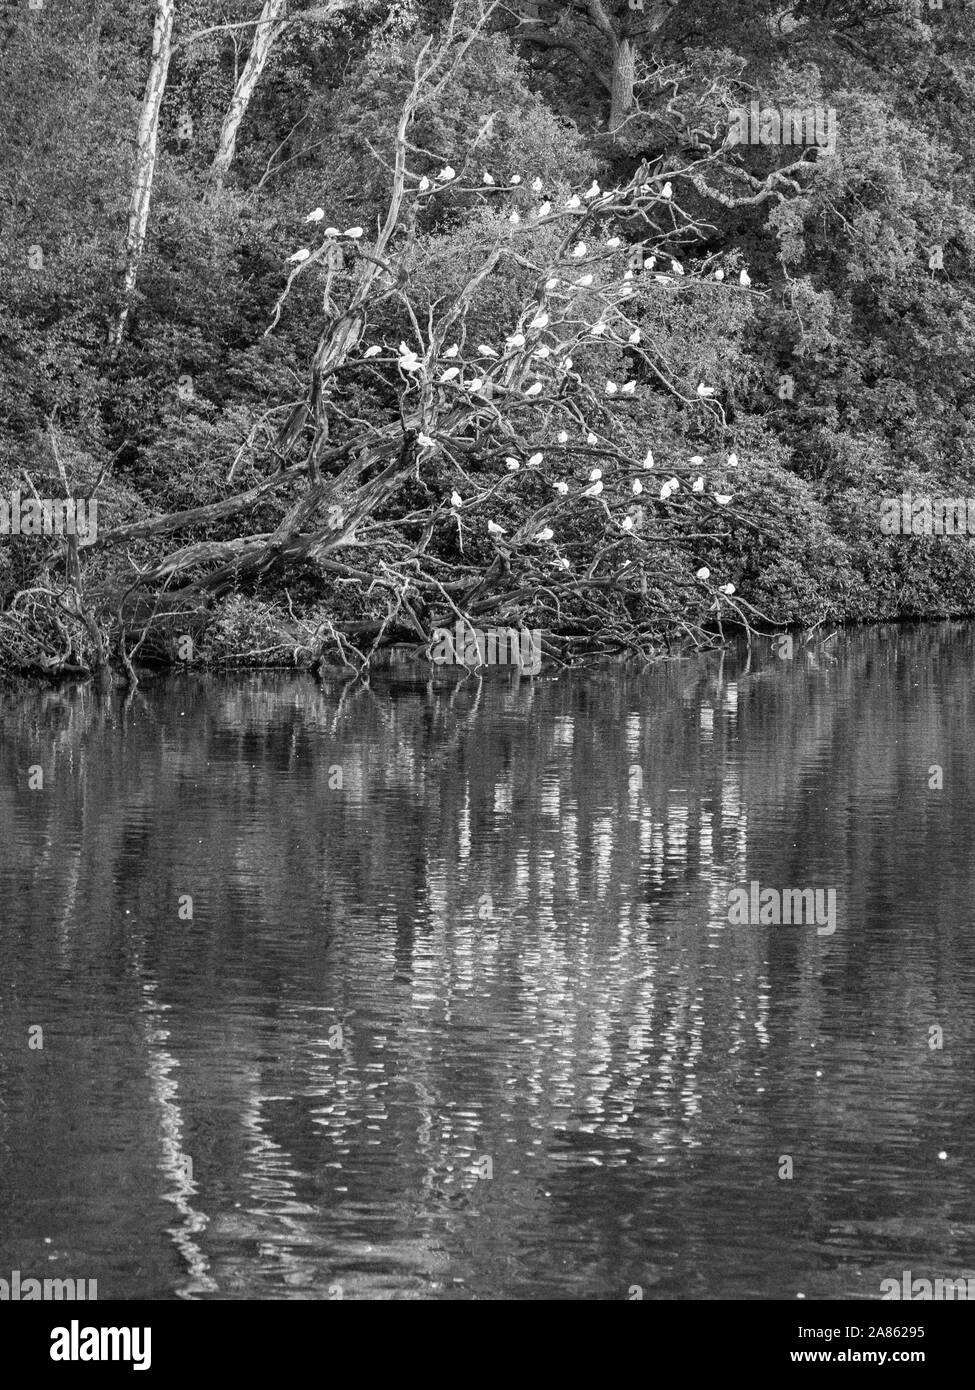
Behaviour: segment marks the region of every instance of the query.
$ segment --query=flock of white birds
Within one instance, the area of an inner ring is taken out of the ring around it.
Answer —
[[[387,352],[402,373],[475,394],[485,389],[485,367],[458,362],[461,345],[454,343],[435,354],[421,355],[404,341],[395,353],[385,345],[373,344],[364,349],[363,358],[374,359]],[[477,344],[477,358],[500,361],[529,347],[529,358],[543,361],[554,356],[564,373],[573,369],[572,357],[558,355],[561,349],[539,341],[530,344],[527,334],[540,334],[553,323],[548,306],[538,305],[530,322],[504,339],[504,353],[487,343]],[[595,180],[583,194],[571,194],[563,204],[568,211],[584,210],[620,195],[620,189],[604,191]],[[457,171],[448,164],[432,179],[423,175],[416,186],[419,193],[437,192],[458,179]],[[593,273],[571,280],[552,275],[544,284],[547,293],[563,288],[588,288],[595,282]],[[609,397],[633,398],[638,393],[636,379],[618,383],[607,378],[603,392]],[[354,226],[342,231],[332,225],[322,230],[327,244],[345,238],[355,243],[363,237],[364,227]],[[593,468],[579,497],[600,499],[605,487],[601,468]],[[659,272],[652,277],[657,283],[670,284],[686,273],[680,262],[670,256],[670,274]],[[660,485],[659,500],[666,503],[680,488],[680,480],[672,476]],[[534,211],[535,224],[553,215],[553,201],[546,196]],[[416,442],[426,452],[437,449],[437,438],[420,430]],[[530,537],[534,543],[555,542],[554,528],[545,526]],[[591,254],[587,243],[580,240],[571,248],[570,260],[582,260]],[[625,271],[619,293],[622,299],[632,294],[633,266]],[[588,327],[590,337],[605,337],[609,325],[601,317]],[[701,401],[715,397],[717,388],[700,381],[695,392]],[[507,535],[506,528],[494,519],[486,520],[487,533],[494,538]],[[542,395],[546,384],[538,379],[525,388],[524,396],[531,399]],[[297,266],[311,258],[312,250],[305,246],[287,258]],[[466,503],[455,488],[448,499],[451,510],[458,515]],[[325,220],[325,209],[316,206],[303,221],[316,225]],[[713,502],[725,508],[732,500],[731,494],[712,492]],[[543,452],[536,452],[525,461],[528,468],[536,468],[545,461]],[[488,169],[483,171],[482,187],[498,189],[497,181]],[[704,474],[699,474],[689,489],[699,495],[705,492]],[[522,461],[510,455],[504,460],[508,471],[520,472]],[[672,183],[666,180],[657,195],[664,200],[673,199]],[[753,282],[744,267],[738,275],[739,286],[747,290]],[[630,346],[641,343],[641,330],[636,326],[625,340]],[[712,572],[704,565],[695,572],[696,579],[707,584]],[[615,251],[623,245],[620,237],[613,236],[604,243],[605,249]],[[618,523],[625,532],[634,530],[634,515],[627,515]],[[562,479],[553,485],[557,495],[567,496],[570,484]],[[630,486],[633,497],[644,494],[644,483],[635,478]],[[729,470],[740,466],[736,453],[731,452],[723,462]],[[733,583],[719,585],[716,592],[729,597],[736,592]],[[540,176],[529,184],[533,194],[542,194],[544,186]],[[644,470],[652,470],[656,465],[651,448],[643,461]],[[505,187],[517,188],[523,177],[514,173]],[[643,269],[656,270],[657,256],[648,256]],[[693,455],[689,462],[693,469],[704,465],[703,456]],[[585,438],[589,447],[599,444],[598,437],[590,431]],[[510,223],[521,223],[522,215],[515,208],[509,216]],[[569,433],[563,430],[557,436],[560,445],[569,443]],[[570,567],[567,558],[556,554],[556,563],[563,568]],[[720,266],[714,272],[714,280],[722,282],[726,274]],[[653,185],[641,184],[639,192],[650,193]],[[474,375],[465,380],[463,371],[473,367]]]

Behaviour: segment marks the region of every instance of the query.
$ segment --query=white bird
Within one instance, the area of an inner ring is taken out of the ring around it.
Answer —
[[[443,351],[443,357],[449,359],[457,357],[460,350],[458,344],[452,344]]]
[[[570,357],[566,357],[563,361],[562,365],[565,371],[569,371],[573,368],[573,359]]]
[[[700,580],[705,581],[710,577],[710,569],[704,565],[696,571],[695,577]]]
[[[490,519],[487,523],[487,529],[490,535],[501,535],[506,534],[506,529]]]
[[[417,435],[417,442],[424,447],[434,447],[436,442],[434,438],[420,430]]]
[[[671,267],[674,273],[679,276],[685,275],[684,269],[681,263],[675,259],[671,258]]]
[[[575,284],[580,287],[588,287],[592,285],[594,278],[592,274],[586,274],[578,279]]]
[[[669,499],[672,491],[668,482],[666,482],[661,486],[660,496],[660,500],[665,501]]]
[[[728,596],[735,594],[735,587],[733,583],[728,583],[719,587],[719,592]]]
[[[400,356],[398,360],[398,364],[402,370],[412,372],[421,370],[423,366],[422,361],[411,351]]]
[[[655,282],[659,284],[668,284],[672,283],[671,277],[664,274],[656,274],[654,277]]]
[[[742,287],[747,288],[751,285],[751,279],[746,269],[743,268],[740,273],[739,278],[739,282]]]
[[[704,479],[703,475],[696,479],[692,486],[692,492],[697,493],[702,493],[704,489]]]
[[[727,466],[730,468],[737,468],[739,465],[739,461],[736,453],[729,453],[727,460]]]
[[[555,290],[558,286],[559,282],[556,277],[552,277],[545,283],[545,290],[550,291]]]
[[[689,461],[694,467],[702,467],[704,464],[704,458],[700,455],[697,454],[692,456]]]
[[[573,257],[578,258],[584,257],[587,253],[587,245],[581,242],[576,244],[572,252]]]
[[[307,248],[302,248],[288,258],[288,263],[302,263],[310,257],[311,251]]]
[[[539,193],[542,191],[543,183],[540,177],[536,177],[531,184],[532,191]]]
[[[593,432],[588,432],[586,440],[587,444],[591,446],[594,446],[599,442],[597,437]]]
[[[460,368],[454,366],[443,372],[440,379],[442,383],[448,382],[460,375]]]
[[[546,527],[534,535],[534,541],[547,541],[552,539],[554,535],[552,528]]]
[[[320,207],[316,207],[313,211],[308,214],[304,220],[307,223],[317,223],[323,220],[325,216],[324,210]]]
[[[513,210],[508,219],[509,223],[514,224],[520,224],[521,219],[517,210]]]
[[[524,334],[518,332],[511,335],[505,340],[508,347],[518,348],[524,346],[526,341]]]
[[[440,181],[445,182],[452,180],[456,177],[456,172],[451,166],[447,165],[440,172],[437,177]]]
[[[534,356],[541,359],[547,359],[551,354],[551,350],[548,346],[543,344],[534,351]]]
[[[728,505],[732,499],[731,495],[714,494],[714,498],[717,503],[722,506]]]
[[[512,175],[510,181],[512,185],[518,185],[521,183],[522,179],[521,175],[517,174]]]
[[[638,327],[629,336],[627,341],[631,344],[638,344],[641,340],[641,331]]]
[[[627,516],[622,522],[622,528],[627,531],[632,530],[634,524],[632,516]]]
[[[564,556],[558,556],[556,559],[556,563],[559,568],[566,570],[570,568],[570,561]]]
[[[543,461],[543,454],[540,452],[536,452],[529,457],[527,464],[530,467],[538,467]]]
[[[430,187],[430,179],[426,176],[422,176],[419,182],[419,191],[427,191]]]
[[[543,383],[539,381],[535,383],[526,390],[526,395],[531,396],[536,396],[542,392],[543,388]]]
[[[363,233],[363,228],[360,226],[354,226],[345,230],[344,235],[352,239],[357,239],[362,237]]]
[[[599,481],[602,477],[602,472],[600,468],[597,467],[592,469],[589,475],[589,482]]]
[[[463,501],[456,489],[451,492],[450,500],[452,507],[459,508],[463,505]]]
[[[476,392],[481,390],[483,386],[483,379],[479,377],[475,377],[469,384],[469,391]]]
[[[499,356],[498,352],[489,345],[483,344],[479,344],[477,350],[480,355],[490,357],[497,357]]]
[[[674,492],[678,491],[680,486],[679,480],[675,477],[671,477],[668,481],[667,485],[673,493]]]
[[[549,324],[549,314],[543,310],[538,313],[529,324],[529,328],[534,329],[543,329]]]
[[[371,358],[381,353],[382,349],[380,345],[372,345],[365,351],[364,356],[366,358]]]
[[[520,468],[520,463],[518,459],[508,456],[505,460],[506,466],[509,471],[518,471]]]
[[[625,281],[632,281],[634,277],[632,270],[628,269],[624,274],[623,279]]]
[[[601,322],[593,324],[590,331],[593,336],[602,336],[606,333],[607,327],[605,323]]]
[[[668,180],[661,190],[661,196],[665,199],[671,199],[673,192],[671,182]]]
[[[568,442],[568,434],[565,430],[558,432],[557,439],[560,444],[564,444]]]
[[[655,268],[656,264],[656,256],[652,255],[645,263],[647,267],[651,270]]]
[[[699,398],[706,398],[713,397],[716,393],[716,388],[708,386],[702,383],[699,383],[696,389]]]
[[[653,469],[654,465],[654,457],[652,449],[648,449],[647,453],[643,462],[644,469]]]
[[[725,274],[724,270],[720,268],[715,271],[714,277],[716,281],[723,281]]]
[[[621,389],[621,394],[629,396],[635,395],[636,389],[636,383],[634,379],[625,383],[624,384]]]
[[[572,195],[566,200],[565,207],[572,209],[578,209],[581,205],[581,200],[578,195]]]
[[[583,490],[582,496],[591,497],[599,496],[603,489],[603,484],[601,480],[597,480],[588,487]]]
[[[605,393],[608,395],[615,395],[619,388],[613,381],[607,380],[605,384]]]
[[[545,201],[540,206],[536,215],[540,218],[544,218],[548,216],[552,209],[552,205],[550,201]]]
[[[632,490],[633,494],[638,496],[642,494],[643,490],[643,484],[637,479],[632,482]]]
[[[486,185],[490,186],[495,184],[495,180],[489,171],[485,170],[482,177],[482,182]]]
[[[588,200],[598,197],[601,191],[598,183],[594,180],[589,188],[583,196]]]
[[[568,484],[563,481],[559,481],[554,484],[555,490],[561,495],[566,495],[568,491]]]

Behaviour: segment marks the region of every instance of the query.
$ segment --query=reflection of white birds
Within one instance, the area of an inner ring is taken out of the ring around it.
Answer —
[[[540,382],[536,382],[526,390],[526,395],[531,396],[537,396],[543,391],[543,384]]]
[[[506,466],[509,471],[518,471],[520,468],[520,464],[519,460],[510,456],[505,459]]]
[[[566,495],[568,491],[568,484],[563,481],[559,481],[554,484],[555,490],[561,495]]]
[[[697,493],[702,493],[704,489],[704,480],[703,476],[699,476],[692,485],[692,492]]]
[[[599,496],[603,489],[603,484],[601,480],[597,480],[584,490],[581,495],[585,497],[595,497]]]
[[[621,389],[621,394],[629,396],[635,395],[636,389],[636,383],[634,379],[624,384]]]
[[[729,453],[727,460],[727,466],[730,468],[737,468],[739,465],[739,461],[736,453]]]
[[[627,341],[631,344],[638,344],[641,340],[641,331],[638,327],[629,336]]]
[[[672,198],[673,191],[671,182],[667,181],[661,190],[661,197],[668,199]]]
[[[444,358],[452,359],[458,356],[460,350],[458,344],[452,344],[444,350],[443,354]]]
[[[360,226],[354,226],[347,229],[344,233],[345,236],[351,239],[357,239],[362,237],[363,233],[363,228]]]
[[[451,166],[447,165],[440,172],[437,176],[440,181],[445,182],[452,180],[456,177],[456,172]]]
[[[307,223],[317,223],[323,220],[325,216],[324,210],[320,207],[316,207],[313,211],[308,214],[304,220]]]
[[[381,346],[377,345],[372,345],[364,353],[365,358],[370,358],[380,354],[382,350]]]
[[[546,527],[534,535],[534,539],[537,541],[547,541],[552,539],[554,535],[552,528]]]
[[[451,494],[450,501],[453,508],[460,508],[463,504],[463,500],[455,488]]]
[[[310,257],[311,252],[308,248],[304,248],[291,255],[288,259],[288,263],[302,263]]]
[[[719,592],[725,595],[730,596],[735,593],[735,587],[733,583],[728,583],[719,587]]]
[[[740,273],[739,278],[739,282],[742,287],[747,288],[751,285],[751,279],[746,269],[743,268]]]
[[[710,569],[705,566],[698,569],[695,576],[698,580],[706,581],[710,576]]]
[[[506,534],[506,530],[501,526],[490,519],[487,524],[487,529],[490,535],[501,535]]]
[[[597,481],[602,478],[602,472],[600,468],[597,467],[592,469],[589,475],[589,481],[592,482]]]
[[[728,505],[732,499],[731,495],[714,494],[714,499],[719,505],[724,506]]]
[[[713,397],[716,393],[716,388],[708,386],[700,382],[697,387],[697,394],[699,398],[706,398]]]
[[[632,490],[633,494],[638,496],[642,494],[643,490],[643,484],[637,479],[632,482]]]

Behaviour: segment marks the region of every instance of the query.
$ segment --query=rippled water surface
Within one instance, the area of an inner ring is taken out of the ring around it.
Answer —
[[[878,1298],[884,1277],[975,1275],[972,1190],[975,1078],[975,631],[960,624],[845,633],[778,659],[767,640],[754,650],[660,665],[642,675],[607,672],[534,677],[383,674],[367,689],[282,675],[163,680],[134,694],[13,687],[0,693],[0,1276],[97,1278],[99,1298],[627,1298],[637,1285],[645,1298]],[[750,885],[837,890],[837,929],[729,923],[729,892]]]

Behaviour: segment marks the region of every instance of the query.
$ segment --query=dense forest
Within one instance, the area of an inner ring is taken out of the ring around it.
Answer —
[[[0,497],[0,664],[48,674],[139,670],[144,663],[364,666],[391,647],[429,656],[437,629],[500,627],[538,630],[548,660],[697,649],[737,627],[971,613],[975,608],[975,555],[965,538],[885,535],[880,523],[883,498],[974,494],[970,381],[975,355],[975,49],[963,0],[768,0],[457,0],[225,0],[8,0],[0,11]],[[46,535],[36,521],[48,499],[84,501],[92,524],[80,535]]]

